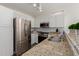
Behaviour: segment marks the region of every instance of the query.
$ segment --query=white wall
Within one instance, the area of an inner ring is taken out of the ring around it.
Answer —
[[[50,14],[46,15],[45,14],[40,16],[39,16],[35,18],[35,27],[40,27],[40,23],[43,22],[49,22],[49,27],[63,27],[64,23],[63,15],[64,16],[63,14],[57,15]]]
[[[14,17],[23,18],[24,19],[33,21],[34,19],[32,16],[25,14],[24,14],[20,12],[18,12],[14,10],[7,8],[3,6],[0,6],[0,56],[4,55],[2,56],[8,56],[13,55],[13,19]],[[34,22],[32,24],[33,27],[34,25],[33,24]]]
[[[79,4],[74,4],[74,5],[65,9],[64,10],[64,27],[67,32],[69,32],[68,27],[70,24],[75,24],[73,23],[79,22]]]

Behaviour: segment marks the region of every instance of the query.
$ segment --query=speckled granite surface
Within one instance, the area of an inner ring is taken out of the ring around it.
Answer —
[[[40,43],[29,50],[22,55],[23,56],[72,56],[73,54],[73,53],[69,46],[67,41],[66,40],[59,42],[48,41],[48,39],[46,39]]]
[[[70,33],[66,34],[68,35],[69,40],[71,43],[74,49],[74,51],[73,49],[74,53],[77,53],[75,54],[79,56],[79,35],[78,35],[74,33],[75,34]]]

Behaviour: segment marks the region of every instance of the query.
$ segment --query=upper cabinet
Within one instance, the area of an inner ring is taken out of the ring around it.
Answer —
[[[13,10],[7,8],[2,6],[0,6],[0,26],[12,26],[12,22],[13,23],[12,21],[13,17]]]
[[[54,15],[50,14],[46,15],[43,15],[36,17],[35,22],[35,27],[40,27],[40,23],[42,23],[46,22],[44,23],[49,22],[49,27],[63,27],[64,25],[64,17],[63,12],[62,14]]]
[[[56,15],[55,18],[56,27],[64,27],[64,15],[62,14],[58,15]]]

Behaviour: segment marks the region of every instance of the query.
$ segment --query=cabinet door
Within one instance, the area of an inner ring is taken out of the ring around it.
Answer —
[[[64,25],[64,18],[63,14],[59,15],[56,15],[56,27],[63,27]]]
[[[33,45],[35,41],[35,39],[34,34],[31,34],[31,45]]]
[[[38,43],[38,34],[31,34],[31,45],[35,43]]]
[[[35,37],[35,42],[38,43],[38,34],[36,34]]]
[[[13,17],[13,13],[14,15],[13,10],[11,10],[2,6],[0,6],[0,26],[11,26],[12,28],[13,24],[12,26]]]
[[[5,56],[3,55],[9,56],[13,54],[13,37],[12,34],[13,36],[12,28],[10,27],[3,26],[5,27],[0,27],[0,56]]]

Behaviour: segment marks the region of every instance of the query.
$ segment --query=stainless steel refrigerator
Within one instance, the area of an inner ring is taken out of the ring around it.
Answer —
[[[27,51],[27,50],[31,48],[31,22],[23,19],[18,19],[14,18],[13,21],[14,35],[14,50],[13,48],[14,52],[14,55],[18,55],[17,56],[22,54]]]

